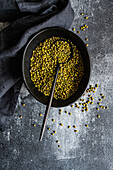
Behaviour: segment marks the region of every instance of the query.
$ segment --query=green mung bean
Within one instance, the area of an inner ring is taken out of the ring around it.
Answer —
[[[33,51],[32,56],[30,59],[30,73],[31,79],[34,85],[37,89],[38,91],[42,92],[45,96],[49,96],[54,79],[56,71],[57,63],[57,58],[59,63],[65,62],[70,58],[71,50],[70,46],[67,40],[62,37],[63,41],[59,39],[61,39],[60,37],[56,37],[52,37],[47,39],[39,44]],[[81,54],[77,47],[71,42],[70,42],[73,48],[73,58],[68,62],[64,64],[60,64],[61,67],[59,71],[56,83],[54,94],[54,98],[56,99],[60,99],[64,100],[68,98],[77,91],[78,87],[84,73],[84,68],[82,59]]]

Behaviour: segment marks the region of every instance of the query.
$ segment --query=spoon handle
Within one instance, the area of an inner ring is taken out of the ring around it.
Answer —
[[[44,133],[46,125],[49,112],[52,102],[55,88],[57,78],[59,70],[60,67],[58,65],[55,77],[54,82],[51,93],[50,98],[50,100],[48,106],[47,106],[44,118],[42,127],[40,136],[39,141],[43,141],[42,140]]]

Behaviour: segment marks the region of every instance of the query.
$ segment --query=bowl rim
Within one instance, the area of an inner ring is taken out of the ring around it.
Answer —
[[[26,52],[29,47],[29,46],[34,39],[41,34],[47,30],[55,29],[67,31],[72,33],[75,34],[76,38],[77,36],[79,40],[82,41],[83,44],[85,45],[85,44],[81,38],[77,35],[71,31],[67,29],[61,27],[55,26],[53,27],[49,27],[39,30],[30,40],[27,44],[24,51],[23,55],[22,64],[22,71],[23,75],[24,83],[26,87],[30,93],[35,99],[44,104],[46,105],[48,104],[44,102],[38,98],[36,96],[32,91],[29,86],[26,79],[25,72],[25,64],[24,66],[25,56]],[[53,105],[50,107],[54,107],[58,108],[61,107],[65,107],[71,104],[79,99],[82,95],[86,89],[90,78],[90,69],[91,71],[90,64],[90,60],[88,52],[86,46],[84,46],[87,54],[88,64],[89,69],[88,72],[89,76],[88,74],[88,79],[86,84],[87,84],[84,89],[81,95],[76,99],[73,101],[67,103],[69,104],[63,105],[62,104],[58,106],[57,105]],[[47,97],[48,99],[49,101],[49,97]],[[32,50],[33,52],[33,49]]]

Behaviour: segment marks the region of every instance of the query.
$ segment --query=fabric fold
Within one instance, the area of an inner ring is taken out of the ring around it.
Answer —
[[[26,46],[29,41],[36,33],[42,29],[49,27],[56,26],[63,27],[68,29],[72,23],[74,17],[74,13],[71,7],[70,1],[66,0],[46,0],[40,1],[40,5],[38,2],[20,1],[18,0],[17,3],[18,7],[17,11],[19,15],[18,16],[12,23],[3,30],[0,33],[0,129],[3,130],[8,127],[12,118],[18,97],[18,95],[23,81],[22,74],[22,58],[24,50]],[[31,6],[31,10],[29,7],[30,7],[30,3],[35,4],[35,10],[37,6],[37,10],[38,11],[34,10],[34,6]],[[3,11],[1,12],[0,10],[0,18],[2,18]],[[13,15],[13,10],[12,9],[12,14],[9,16]],[[6,19],[9,20],[9,18]],[[12,103],[14,102],[15,104]],[[5,111],[4,109],[5,106]]]

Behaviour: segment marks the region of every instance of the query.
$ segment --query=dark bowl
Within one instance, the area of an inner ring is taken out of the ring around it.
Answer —
[[[62,107],[67,106],[72,103],[76,101],[84,92],[87,86],[89,80],[90,72],[90,65],[89,56],[87,51],[86,46],[82,40],[82,39],[72,32],[66,29],[58,27],[48,27],[50,28],[46,28],[37,33],[30,41],[25,49],[23,57],[23,76],[25,84],[30,93],[39,101],[44,104],[47,105],[49,101],[49,97],[46,96],[42,93],[37,90],[30,78],[30,59],[32,55],[33,50],[37,47],[38,44],[46,39],[51,37],[54,36],[63,37],[70,40],[74,44],[76,45],[81,52],[82,60],[83,58],[84,68],[84,74],[79,85],[78,89],[72,96],[65,100],[57,100],[54,98],[53,97],[52,107]]]

